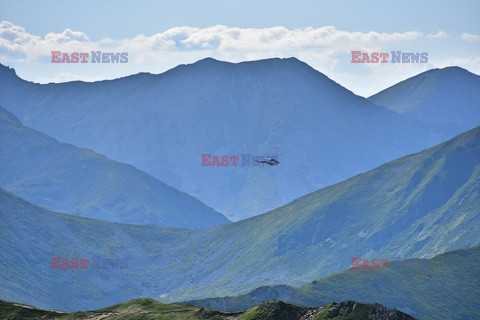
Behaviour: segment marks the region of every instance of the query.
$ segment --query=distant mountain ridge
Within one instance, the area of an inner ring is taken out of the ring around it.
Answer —
[[[296,58],[280,59],[276,58],[235,64],[205,59],[190,65],[182,65],[159,75],[139,74],[114,80],[90,83],[76,82],[43,85],[26,82],[17,77],[12,69],[0,66],[0,104],[13,113],[26,125],[62,141],[89,148],[118,161],[131,164],[173,187],[192,195],[233,220],[239,220],[272,210],[307,193],[338,182],[404,155],[420,151],[452,137],[415,120],[411,120],[354,94]],[[280,166],[201,167],[201,155],[206,153],[220,156],[248,154],[256,156],[278,155]]]
[[[447,67],[440,69],[432,69],[394,85],[368,98],[371,101],[399,113],[438,127],[442,126],[454,134],[459,134],[480,125],[480,76],[459,67]]]
[[[0,187],[36,204],[52,210],[114,222],[141,224],[153,224],[164,226],[182,228],[207,228],[230,222],[224,216],[205,205],[193,197],[168,186],[145,173],[129,165],[118,163],[91,151],[60,143],[54,139],[22,125],[15,116],[0,106],[0,177]]]

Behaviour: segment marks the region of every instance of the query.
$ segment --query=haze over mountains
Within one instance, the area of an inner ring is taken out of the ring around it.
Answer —
[[[160,75],[140,74],[115,80],[92,83],[75,82],[43,85],[26,82],[18,78],[12,69],[0,67],[0,104],[13,113],[26,125],[49,135],[61,141],[92,149],[115,160],[131,164],[169,185],[194,196],[206,204],[235,221],[274,209],[307,193],[343,180],[401,156],[422,150],[453,136],[451,131],[437,128],[388,110],[352,93],[297,59],[273,59],[235,64],[206,59],[190,65],[182,65]],[[255,156],[278,155],[280,166],[201,167],[201,155],[206,153],[220,156],[250,154]]]
[[[195,198],[166,185],[145,173],[140,171],[129,165],[119,163],[86,149],[80,149],[68,144],[60,143],[44,134],[23,126],[15,116],[0,106],[0,166],[2,170],[0,177],[0,187],[5,189],[31,202],[51,210],[109,221],[139,224],[153,224],[181,228],[206,228],[230,222],[225,217],[202,203]]]
[[[2,234],[0,268],[1,299],[31,304],[39,307],[68,310],[93,309],[143,296],[175,301],[237,294],[265,285],[285,284],[298,286],[350,267],[351,257],[382,258],[393,260],[415,257],[428,257],[455,249],[480,246],[480,234],[479,212],[480,204],[480,126],[447,142],[419,153],[404,157],[330,187],[311,193],[269,213],[238,222],[219,226],[209,230],[188,230],[161,228],[154,226],[125,225],[54,213],[26,202],[4,191],[0,192],[0,230]],[[88,258],[94,256],[128,260],[128,267],[121,269],[51,270],[51,257]],[[69,287],[68,295],[63,291]]]
[[[435,126],[439,127],[454,134],[459,134],[480,125],[480,77],[460,67],[448,67],[443,69],[433,69],[401,82],[368,98],[372,102],[382,105],[396,112]]]

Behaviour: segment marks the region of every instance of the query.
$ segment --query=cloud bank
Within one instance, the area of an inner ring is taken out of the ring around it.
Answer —
[[[331,26],[290,29],[281,26],[268,28],[239,28],[220,25],[205,28],[177,27],[152,35],[138,35],[132,38],[118,39],[107,38],[92,42],[86,33],[67,29],[61,33],[48,33],[44,37],[27,32],[23,27],[4,21],[0,23],[0,62],[7,65],[24,66],[35,63],[42,74],[30,75],[31,80],[44,82],[67,80],[104,79],[144,71],[155,73],[164,71],[179,64],[190,63],[208,56],[221,60],[235,62],[274,57],[287,57],[294,56],[308,63],[344,85],[344,81],[352,83],[362,77],[368,76],[380,83],[379,73],[396,82],[396,77],[391,77],[393,72],[404,78],[433,67],[441,67],[450,62],[458,62],[473,72],[480,73],[480,54],[465,50],[447,52],[439,50],[439,46],[451,48],[453,43],[465,43],[466,47],[480,44],[480,35],[466,33],[456,36],[440,30],[433,34],[427,34],[417,31],[409,31],[394,33],[344,31]],[[74,52],[88,52],[97,50],[104,52],[128,52],[129,66],[122,70],[104,67],[98,70],[96,74],[89,68],[72,70],[67,66],[61,66],[52,74],[50,62],[51,58],[51,51]],[[359,50],[368,52],[398,50],[417,52],[429,52],[430,61],[428,65],[417,66],[352,65],[350,51]],[[366,95],[366,90],[357,84],[357,92]]]

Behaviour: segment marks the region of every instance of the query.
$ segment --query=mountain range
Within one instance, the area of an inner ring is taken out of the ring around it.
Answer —
[[[480,292],[477,287],[480,282],[480,246],[469,249],[462,249],[442,254],[430,259],[411,259],[389,262],[386,270],[349,269],[328,277],[314,281],[298,288],[283,286],[262,287],[240,296],[221,298],[213,298],[188,302],[200,307],[232,312],[240,310],[245,310],[263,302],[280,300],[299,305],[307,306],[320,305],[328,301],[354,298],[361,302],[377,301],[391,308],[395,308],[420,319],[452,319],[474,319],[477,312],[480,299]]]
[[[0,232],[2,236],[0,270],[1,299],[34,305],[43,308],[71,311],[98,308],[143,296],[160,299],[166,302],[188,300],[245,293],[260,286],[281,284],[299,286],[349,268],[352,257],[383,258],[391,261],[412,258],[426,258],[452,250],[480,246],[480,225],[479,220],[480,196],[480,126],[444,143],[421,152],[403,157],[345,181],[309,194],[275,210],[252,218],[203,230],[189,230],[114,223],[52,212],[29,203],[5,191],[0,191]],[[53,257],[91,259],[93,267],[86,270],[52,270]],[[96,256],[112,263],[94,268]],[[121,267],[113,263],[117,260],[127,261]]]
[[[271,59],[233,64],[208,58],[189,65],[182,65],[158,75],[142,73],[114,80],[89,83],[76,81],[67,83],[42,85],[25,81],[17,77],[13,69],[0,65],[0,104],[18,117],[23,124],[61,141],[93,150],[114,160],[130,164],[168,185],[191,195],[234,221],[257,215],[274,209],[308,193],[339,182],[399,157],[425,149],[453,137],[453,132],[434,121],[426,123],[398,113],[397,105],[404,94],[389,94],[383,99],[372,97],[368,100],[354,94],[296,58]],[[475,91],[463,100],[466,118],[478,109],[478,101],[474,99],[476,87],[478,93],[478,77],[462,69],[447,69],[442,71],[442,78],[456,77],[468,84],[465,90]],[[239,166],[201,166],[203,154],[239,157]],[[242,165],[249,156],[254,157],[276,156],[281,163],[277,166]],[[433,91],[424,91],[424,99],[445,88],[442,81]],[[468,126],[480,124],[475,117],[469,117]],[[455,88],[460,96],[463,86]],[[389,105],[390,97],[392,101],[390,108],[375,104]]]
[[[0,106],[0,166],[2,170],[0,177],[0,187],[29,201],[50,210],[115,222],[139,224],[152,224],[180,228],[206,228],[230,222],[227,218],[193,197],[168,186],[147,174],[129,165],[116,162],[87,149],[81,149],[69,144],[61,143],[51,137],[22,125],[15,116]]]

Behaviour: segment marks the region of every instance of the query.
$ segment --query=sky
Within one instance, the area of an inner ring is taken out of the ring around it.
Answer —
[[[180,64],[187,64],[208,57],[231,62],[236,62],[277,57],[295,57],[305,62],[355,93],[364,96],[369,96],[405,79],[427,70],[455,65],[480,75],[480,1],[346,1],[342,0],[252,1],[205,0],[145,1],[95,1],[85,0],[66,3],[55,1],[0,0],[0,63],[15,68],[18,75],[26,80],[43,83],[77,80],[90,81],[116,78],[140,72],[161,73]],[[106,53],[128,53],[128,63],[52,63],[52,50],[66,53],[100,51]],[[428,53],[428,63],[352,63],[352,50],[368,53],[400,51],[404,53]]]

